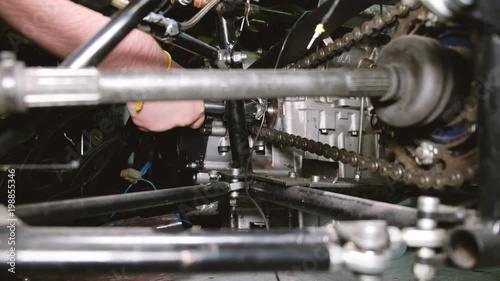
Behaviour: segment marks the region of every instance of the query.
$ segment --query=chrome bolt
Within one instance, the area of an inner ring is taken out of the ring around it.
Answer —
[[[231,58],[233,62],[238,63],[240,63],[248,59],[248,56],[246,54],[239,52],[234,52]]]

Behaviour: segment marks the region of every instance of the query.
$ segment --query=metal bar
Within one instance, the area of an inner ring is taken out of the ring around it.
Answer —
[[[9,105],[0,108],[11,111],[22,111],[30,107],[75,106],[123,103],[129,101],[210,99],[215,100],[226,99],[230,100],[249,99],[257,97],[267,98],[309,96],[368,97],[382,97],[391,94],[398,82],[396,75],[390,68],[382,67],[374,69],[307,71],[282,70],[278,71],[268,70],[213,71],[201,70],[181,70],[150,72],[99,71],[95,69],[79,69],[25,68],[17,67],[13,69],[6,68],[0,74],[0,81],[13,78],[16,82],[15,88],[5,86],[6,83],[0,84],[0,99],[13,100]]]
[[[304,187],[297,186],[287,187],[258,182],[252,182],[250,185],[250,192],[255,198],[285,206],[294,209],[321,216],[331,217],[337,219],[378,219],[385,220],[390,225],[398,226],[402,227],[416,225],[417,213],[416,209],[371,200]]]
[[[236,27],[235,18],[231,18],[227,19],[219,14],[218,17],[218,24],[217,26],[218,32],[217,32],[219,44],[221,47],[221,49],[225,49],[231,56],[239,38],[236,37]],[[235,64],[233,63],[236,68],[241,68],[241,64]]]
[[[500,117],[500,109],[496,105],[500,103],[500,73],[497,68],[500,63],[500,43],[498,39],[498,35],[494,30],[484,27],[478,35],[476,57],[476,64],[475,83],[478,85],[474,102],[478,102],[478,134],[480,157],[480,165],[478,178],[480,190],[480,208],[482,217],[486,220],[500,220],[500,214],[500,174],[498,171],[500,164],[500,144],[499,140],[500,134],[500,124],[498,121]],[[496,1],[485,1],[489,3],[482,8],[486,10],[491,6],[498,5]]]
[[[213,184],[195,186],[174,188],[155,191],[149,191],[126,194],[112,195],[49,202],[21,205],[17,207],[16,214],[28,224],[37,225],[49,223],[69,221],[81,218],[100,215],[109,214],[116,211],[124,211],[141,209],[176,204],[184,202],[201,202],[201,204],[207,204],[213,202],[221,196],[228,194],[230,190],[228,183],[211,183]]]
[[[361,99],[360,110],[359,129],[358,138],[359,138],[357,151],[359,155],[360,153],[361,155],[362,145],[363,144],[362,140],[364,128],[364,119],[365,99],[363,96]]]
[[[62,67],[74,69],[92,66],[97,66],[142,20],[148,13],[152,11],[164,1],[161,0],[138,0],[134,3],[130,4],[114,18],[93,38],[87,43],[72,53],[60,66]]]
[[[109,274],[112,269],[126,269],[127,274],[137,272],[143,273],[152,272],[215,272],[294,270],[315,270],[322,271],[330,269],[331,259],[329,248],[337,242],[335,231],[325,229],[294,231],[289,230],[265,232],[205,232],[169,233],[148,228],[65,228],[61,227],[43,228],[18,226],[18,241],[24,241],[16,246],[16,263],[19,273],[30,277],[47,275],[52,276],[74,274],[82,275]],[[7,253],[1,257],[2,270],[8,266],[8,243],[1,243],[0,251]],[[7,234],[8,228],[2,227],[0,234]]]
[[[358,144],[357,153],[360,154],[362,149],[363,143],[364,120],[365,114],[364,115],[365,104],[365,98],[361,96],[360,111],[359,123],[358,140]],[[361,171],[360,166],[356,167],[355,177],[358,181],[361,177]]]
[[[198,231],[178,233],[172,233],[157,231],[153,228],[143,227],[34,227],[22,226],[27,232],[26,237],[36,236],[42,239],[47,239],[46,243],[41,244],[31,239],[26,239],[27,247],[40,248],[50,248],[54,245],[59,245],[62,250],[68,245],[77,245],[81,247],[90,249],[93,245],[103,249],[115,249],[119,247],[133,247],[134,241],[143,247],[159,245],[166,245],[174,247],[203,246],[211,244],[239,246],[264,245],[286,246],[291,244],[300,245],[309,245],[338,242],[336,230],[332,228],[305,228],[301,230],[275,229],[268,231],[258,231],[238,232],[225,230],[217,231]],[[138,242],[137,237],[152,237]]]

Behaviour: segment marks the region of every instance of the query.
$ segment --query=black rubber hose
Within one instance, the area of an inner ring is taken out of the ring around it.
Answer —
[[[122,132],[119,132],[106,139],[100,144],[94,148],[87,152],[87,154],[84,154],[80,163],[80,167],[77,172],[73,179],[72,184],[71,182],[70,188],[74,187],[74,186],[81,174],[90,163],[92,163],[92,160],[104,150],[107,149],[118,141],[122,138]]]

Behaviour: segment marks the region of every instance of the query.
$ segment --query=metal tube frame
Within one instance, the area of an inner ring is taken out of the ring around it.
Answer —
[[[73,199],[49,202],[20,205],[16,211],[17,215],[26,222],[32,225],[42,225],[45,223],[53,223],[64,222],[82,218],[108,214],[120,211],[126,211],[177,204],[185,202],[193,203],[192,205],[199,205],[208,204],[218,199],[222,196],[229,194],[230,190],[229,184],[222,182],[205,185],[190,186],[166,189],[155,191],[146,191],[127,194],[109,195],[78,199]]]
[[[164,1],[161,0],[138,0],[134,3],[131,3],[114,18],[95,36],[87,43],[75,51],[67,58],[66,58],[59,67],[75,69],[98,65],[141,21],[148,13],[152,11]]]
[[[486,32],[480,33],[478,44],[476,67],[478,71],[476,74],[476,80],[478,83],[478,100],[479,106],[478,115],[478,126],[480,153],[480,159],[479,180],[481,203],[481,211],[482,217],[486,220],[500,220],[500,188],[498,184],[500,181],[500,173],[497,172],[500,165],[500,156],[498,152],[500,149],[500,143],[497,141],[500,133],[500,126],[498,119],[500,115],[500,111],[496,106],[500,101],[500,87],[498,80],[500,77],[497,67],[500,63],[500,45],[497,34],[485,27]],[[490,5],[497,5],[496,2]],[[493,2],[495,1],[484,1],[487,2]]]
[[[390,225],[402,227],[415,225],[417,217],[417,209],[406,207],[375,201],[321,190],[306,187],[294,186],[287,187],[263,182],[252,181],[249,186],[249,192],[254,198],[313,214],[334,219],[355,219],[359,220],[382,219],[386,221]]]
[[[132,101],[173,100],[243,100],[258,97],[266,98],[310,96],[367,97],[385,98],[394,96],[399,79],[392,67],[380,67],[376,69],[332,70],[319,71],[269,70],[217,70],[209,71],[199,70],[153,71],[122,72],[118,71],[101,71],[94,69],[28,68],[11,58],[0,61],[0,81],[7,81],[0,86],[0,114],[7,114],[11,112],[24,112],[27,108],[69,106],[82,106],[106,104],[117,104]],[[3,54],[4,59],[10,57]],[[12,79],[17,83],[11,84]],[[171,91],[164,91],[167,87]]]
[[[79,275],[81,277],[103,274],[109,274],[112,269],[125,269],[127,273],[208,272],[295,270],[305,270],[326,271],[332,268],[331,248],[338,244],[335,231],[326,229],[293,231],[249,232],[197,232],[171,233],[144,227],[127,228],[119,227],[99,227],[95,228],[73,227],[31,227],[24,225],[17,225],[18,241],[24,241],[17,246],[15,262],[19,268],[15,272],[31,278],[49,276]],[[5,253],[0,259],[2,272],[10,274],[7,270],[9,263],[7,242],[0,245],[0,252]],[[8,234],[8,230],[4,225],[0,231],[2,237]],[[316,265],[313,269],[307,267],[312,262]],[[336,257],[337,261],[342,257]]]
[[[500,3],[495,0],[479,0],[468,6],[463,6],[463,2],[455,1],[448,3],[458,17],[476,21],[477,27],[477,35],[475,55],[475,96],[478,107],[478,135],[480,156],[479,183],[479,206],[482,222],[477,224],[458,228],[450,232],[448,242],[448,254],[455,265],[466,269],[498,265],[500,261],[500,189],[499,183],[500,177],[498,171],[500,164],[500,144],[498,140],[500,132],[500,125],[498,121],[500,111],[497,105],[500,103],[500,73],[497,68],[500,63],[500,43],[499,39],[500,21],[497,15],[500,8]]]
[[[0,244],[0,252],[4,253],[0,259],[2,273],[6,274],[8,268],[16,265],[23,270],[15,273],[34,278],[75,275],[83,276],[107,274],[113,269],[122,268],[128,273],[203,272],[261,271],[291,270],[296,271],[333,271],[344,265],[350,270],[371,276],[383,274],[391,257],[391,253],[399,244],[397,236],[383,221],[348,222],[329,227],[294,230],[287,229],[266,231],[236,232],[200,232],[170,233],[143,227],[129,228],[89,227],[30,227],[21,222],[9,223],[18,220],[4,208],[0,207],[0,217],[1,221],[0,236],[9,235],[13,227],[17,229],[16,239],[24,242],[17,245],[15,252],[5,243]]]

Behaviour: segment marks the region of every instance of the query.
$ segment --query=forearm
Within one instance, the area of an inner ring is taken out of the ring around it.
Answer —
[[[67,0],[0,0],[0,16],[16,29],[38,44],[61,58],[65,58],[77,48],[90,39],[109,22],[109,18],[91,10]],[[138,30],[134,30],[123,40],[103,62],[99,67],[111,69],[162,69],[168,65],[168,58],[152,37]]]
[[[0,16],[11,25],[33,41],[61,58],[65,58],[77,48],[90,39],[109,22],[109,18],[91,10],[67,0],[0,0]],[[148,102],[140,112],[135,112],[135,102],[127,103],[132,119],[138,127],[146,131],[162,131],[181,126],[190,126],[197,129],[204,121],[204,108],[203,101],[182,101],[180,102]],[[127,36],[99,66],[108,69],[132,69],[136,70],[147,69],[166,69],[169,64],[169,58],[151,36],[138,30],[134,30]],[[180,67],[176,64],[172,63],[172,67]]]

